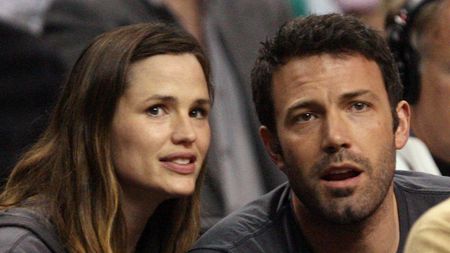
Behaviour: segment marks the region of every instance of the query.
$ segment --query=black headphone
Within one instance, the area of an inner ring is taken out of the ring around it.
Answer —
[[[411,32],[415,19],[424,6],[437,0],[407,0],[405,4],[401,7],[399,11],[391,15],[386,18],[386,29],[388,36],[387,38],[389,46],[394,55],[400,74],[401,80],[404,86],[404,93],[403,98],[412,104],[416,103],[419,97],[420,91],[420,73],[418,69],[420,57],[417,51],[411,44]]]

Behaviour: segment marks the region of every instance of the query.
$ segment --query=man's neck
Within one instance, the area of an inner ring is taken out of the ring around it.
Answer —
[[[397,251],[399,240],[399,221],[396,200],[392,186],[385,199],[379,208],[369,217],[360,223],[342,225],[329,222],[320,217],[309,212],[296,196],[292,192],[292,202],[297,223],[310,246],[315,253],[330,252],[338,253],[342,252],[351,253],[355,252],[394,253]]]

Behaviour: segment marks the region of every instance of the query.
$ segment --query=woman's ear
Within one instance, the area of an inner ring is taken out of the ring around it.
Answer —
[[[409,136],[410,122],[410,114],[411,116],[410,108],[409,104],[406,101],[402,100],[397,105],[396,111],[398,116],[398,120],[399,120],[397,129],[395,131],[395,145],[396,149],[400,149],[405,145],[407,141]]]
[[[279,145],[279,140],[270,131],[266,126],[261,126],[259,130],[259,133],[263,141],[265,148],[273,162],[276,164],[279,169],[283,170],[285,165],[280,144]]]

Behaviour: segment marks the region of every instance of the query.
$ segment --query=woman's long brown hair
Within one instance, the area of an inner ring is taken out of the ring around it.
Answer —
[[[121,188],[117,178],[111,155],[110,130],[117,103],[127,87],[127,75],[131,64],[148,57],[160,54],[177,54],[190,53],[196,56],[202,67],[207,80],[209,93],[212,101],[213,91],[209,79],[209,64],[202,50],[193,37],[174,27],[161,24],[138,24],[121,28],[99,36],[82,54],[73,68],[50,120],[49,127],[40,139],[23,157],[14,168],[4,190],[0,196],[0,205],[1,209],[17,206],[29,199],[38,196],[45,199],[47,214],[69,252],[103,253],[124,252],[127,247],[126,240],[125,218],[121,210]],[[166,213],[170,216],[165,225],[163,239],[162,252],[169,253],[186,252],[198,236],[199,226],[199,200],[201,180],[205,172],[202,168],[193,196],[167,201],[158,207],[157,212]]]

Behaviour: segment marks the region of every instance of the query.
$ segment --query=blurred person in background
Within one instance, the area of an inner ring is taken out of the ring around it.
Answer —
[[[11,24],[12,25],[17,28],[28,32],[35,35],[39,35],[42,31],[44,15],[52,0],[16,0],[12,1],[8,0],[0,0],[0,19]]]
[[[404,253],[450,253],[450,201],[450,197],[449,199],[437,205],[429,210],[419,218],[410,231],[406,244]]]
[[[388,16],[386,29],[390,46],[397,60],[403,84],[405,88],[404,97],[411,105],[412,110],[411,125],[413,136],[399,153],[399,169],[413,170],[450,176],[450,40],[450,0],[423,0],[421,1],[408,1],[398,10]]]
[[[61,62],[57,54],[40,39],[29,32],[9,23],[0,21],[0,131],[0,185],[3,185],[11,169],[21,155],[31,144],[35,142],[46,127],[48,116],[55,103],[63,77],[63,70]]]
[[[380,32],[384,33],[385,27],[385,22],[386,16],[390,10],[396,9],[403,4],[404,0],[334,0],[339,9],[341,13],[348,14],[355,16],[359,18],[364,22],[369,25],[373,28]]]
[[[338,13],[351,15],[361,19],[362,21],[378,31],[383,32],[385,27],[385,18],[389,10],[396,9],[403,4],[404,0],[303,0],[291,0],[291,2],[296,3],[294,6],[295,13],[299,16],[311,14],[317,14]]]

